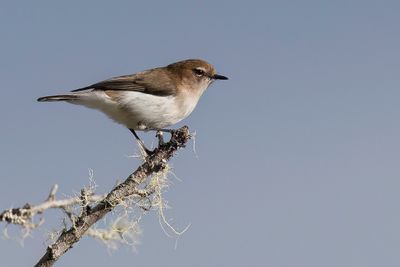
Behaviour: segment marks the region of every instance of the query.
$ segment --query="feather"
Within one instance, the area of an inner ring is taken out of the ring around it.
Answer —
[[[93,84],[89,86],[73,90],[72,92],[79,92],[89,90],[114,91],[134,91],[157,96],[168,96],[176,94],[176,83],[178,82],[171,79],[169,74],[159,68],[155,69],[146,71],[135,74],[116,77]]]

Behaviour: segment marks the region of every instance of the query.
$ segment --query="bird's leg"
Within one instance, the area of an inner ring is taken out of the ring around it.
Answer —
[[[166,132],[171,134],[172,137],[172,135],[174,131],[175,130],[169,129],[163,129],[149,128],[145,129],[147,130],[151,130],[156,131],[156,136],[159,140],[159,146],[162,146],[165,142],[164,143],[163,133]]]
[[[156,133],[156,137],[157,137],[159,141],[158,146],[159,144],[159,147],[163,145],[164,145],[164,143],[163,132],[159,130],[157,130]]]
[[[136,132],[132,129],[129,129],[131,132],[135,137],[139,145],[147,155],[152,155],[153,153],[154,152],[146,148],[143,142],[139,137]]]
[[[159,131],[161,134],[164,133],[170,133],[171,135],[176,131],[172,129],[168,129],[154,128],[146,128],[146,131],[155,131],[157,132],[156,136],[158,137],[159,133],[158,135]]]
[[[157,129],[157,131],[164,132],[166,132],[171,134],[176,130],[170,129]]]

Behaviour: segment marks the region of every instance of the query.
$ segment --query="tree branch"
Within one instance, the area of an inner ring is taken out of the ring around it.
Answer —
[[[39,214],[40,214],[49,209],[61,209],[67,212],[72,207],[76,205],[83,205],[82,196],[73,197],[65,199],[60,200],[56,200],[55,195],[58,189],[58,185],[56,184],[52,188],[48,197],[45,201],[37,205],[31,205],[27,203],[21,208],[16,208],[10,209],[3,211],[0,215],[0,222],[6,222],[12,224],[16,224],[21,226],[28,230],[31,230],[39,226],[43,222],[43,218],[39,223],[34,223],[34,217]],[[86,205],[98,202],[104,199],[107,195],[95,195],[91,193],[85,196]]]
[[[127,198],[133,195],[138,195],[142,197],[147,197],[150,193],[138,187],[145,182],[148,177],[162,171],[167,168],[167,162],[179,148],[183,148],[187,142],[191,138],[187,125],[181,128],[172,132],[171,140],[155,149],[153,154],[147,158],[145,162],[122,183],[118,185],[103,199],[95,206],[92,209],[88,204],[91,200],[84,191],[81,192],[80,203],[84,203],[85,207],[79,217],[75,218],[73,225],[69,230],[62,232],[56,242],[48,247],[45,254],[35,266],[45,267],[51,266],[78,241],[88,230],[92,226]],[[61,204],[55,200],[54,193],[56,189],[51,191],[47,201],[35,207],[36,212],[40,212],[45,208],[54,205]],[[15,223],[14,221],[10,221],[4,212],[0,216],[0,220]],[[23,208],[31,210],[31,206]]]

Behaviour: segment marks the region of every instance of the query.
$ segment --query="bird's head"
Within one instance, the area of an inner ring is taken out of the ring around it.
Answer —
[[[190,88],[195,89],[200,89],[205,90],[213,81],[218,80],[227,80],[228,78],[224,76],[217,74],[215,69],[212,65],[207,62],[203,60],[197,59],[190,59],[181,61],[171,64],[166,67],[171,73],[178,83],[184,84]]]

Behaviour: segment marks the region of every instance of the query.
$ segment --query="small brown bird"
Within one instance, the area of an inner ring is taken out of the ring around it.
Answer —
[[[143,130],[169,131],[165,128],[177,123],[187,117],[194,109],[203,93],[214,80],[227,80],[227,77],[217,74],[214,67],[206,61],[198,59],[189,59],[165,66],[148,70],[134,74],[116,77],[93,84],[89,86],[74,90],[67,94],[48,96],[38,98],[39,102],[61,101],[81,105],[101,111],[118,123],[125,125],[133,134],[145,151],[149,154],[151,153],[139,138],[134,130]]]

